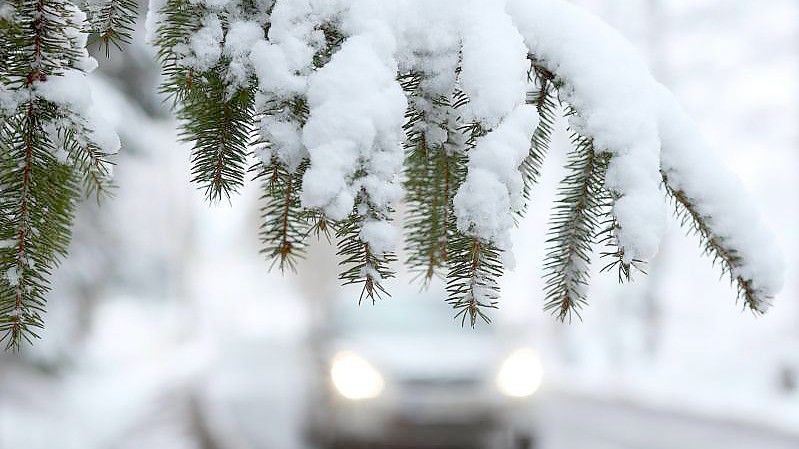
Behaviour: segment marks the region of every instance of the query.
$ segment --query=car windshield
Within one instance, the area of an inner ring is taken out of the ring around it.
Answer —
[[[383,334],[404,333],[488,333],[492,327],[483,322],[479,322],[473,330],[469,325],[468,320],[463,326],[460,316],[455,318],[456,311],[441,297],[433,295],[423,296],[404,296],[398,295],[389,299],[379,301],[374,304],[365,303],[360,306],[350,301],[342,301],[337,304],[336,317],[336,327],[339,333],[379,333]]]

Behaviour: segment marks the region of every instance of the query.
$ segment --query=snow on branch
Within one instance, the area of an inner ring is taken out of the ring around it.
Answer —
[[[783,287],[784,263],[783,258],[774,238],[760,218],[754,203],[737,178],[725,169],[724,165],[706,145],[695,126],[668,90],[661,86],[658,90],[660,98],[660,133],[662,141],[661,160],[663,177],[667,190],[672,197],[687,226],[698,233],[705,247],[705,251],[729,274],[746,306],[754,311],[762,313],[768,310],[774,297]]]
[[[510,250],[510,234],[514,221],[513,213],[521,210],[523,203],[523,181],[520,167],[529,153],[530,141],[539,121],[537,109],[530,105],[519,105],[491,132],[480,138],[469,154],[468,175],[453,199],[458,227],[462,232],[480,237],[484,240],[495,243],[501,250]]]
[[[225,168],[216,156],[231,146],[237,158],[226,194],[239,187],[245,147],[259,156],[255,169],[266,185],[263,235],[268,254],[284,262],[292,248],[302,248],[306,236],[331,227],[338,236],[344,283],[361,283],[368,298],[385,292],[379,282],[392,274],[388,266],[398,237],[391,220],[406,186],[408,262],[427,279],[439,272],[447,278],[450,302],[473,323],[495,304],[502,267],[512,261],[508,232],[524,208],[547,148],[556,114],[566,112],[574,145],[553,223],[547,265],[547,308],[563,318],[583,302],[592,247],[602,242],[626,279],[633,265],[644,262],[656,254],[665,228],[665,196],[674,198],[711,253],[733,277],[748,307],[761,312],[780,288],[782,263],[770,237],[739,193],[738,183],[706,151],[684,114],[652,76],[631,45],[605,23],[563,0],[399,0],[390,2],[373,0],[152,0],[147,26],[168,76],[163,90],[174,95],[186,121],[208,168]],[[240,96],[255,101],[243,103],[232,142],[212,140],[215,123],[195,122],[191,111],[204,111],[204,101],[230,102]],[[202,96],[209,79],[220,83],[213,96]],[[246,123],[260,121],[254,146]]]
[[[526,77],[528,66],[526,60],[527,50],[523,38],[515,27],[507,13],[496,6],[496,2],[475,2],[465,9],[464,25],[462,32],[462,42],[461,81],[464,93],[470,98],[466,108],[464,120],[477,122],[488,128],[494,127],[524,101],[528,87]]]
[[[0,5],[0,89],[0,211],[0,303],[0,340],[10,349],[17,349],[23,341],[31,341],[42,327],[47,294],[50,288],[49,275],[67,252],[75,205],[82,195],[91,194],[101,197],[111,185],[112,165],[110,159],[119,149],[120,141],[113,129],[100,117],[93,105],[87,74],[97,67],[97,61],[89,55],[86,48],[90,32],[95,31],[86,14],[73,2],[62,0],[44,2],[17,2]],[[127,23],[122,11],[116,17]]]
[[[612,154],[605,179],[606,186],[618,196],[612,210],[619,223],[618,238],[628,261],[636,259],[647,260],[656,254],[665,225],[660,186],[657,99],[651,75],[630,44],[615,31],[595,17],[567,2],[556,0],[528,1],[510,0],[508,9],[525,38],[535,60],[554,74],[562,85],[561,98],[573,107],[577,113],[570,117],[570,124],[575,130],[593,139],[597,151],[606,151]]]
[[[563,85],[560,89],[562,98],[577,111],[569,125],[593,139],[595,148],[607,151],[612,155],[605,180],[606,186],[616,196],[612,211],[619,225],[617,237],[627,261],[648,259],[656,252],[663,229],[662,210],[658,186],[665,179],[667,190],[687,212],[691,226],[701,234],[708,250],[731,276],[747,306],[756,311],[763,312],[782,285],[782,259],[771,235],[763,226],[739,183],[709,151],[693,125],[668,91],[655,81],[631,45],[617,32],[590,14],[561,0],[544,0],[532,2],[509,0],[508,9],[525,37],[535,61],[550,70]]]
[[[311,165],[303,181],[303,201],[307,206],[321,208],[334,220],[344,219],[351,211],[362,188],[370,204],[384,212],[399,198],[399,173],[402,167],[401,130],[407,103],[401,88],[395,78],[396,65],[380,56],[373,37],[366,35],[350,37],[326,66],[315,73],[311,78],[308,92],[309,118],[303,129],[303,142],[309,152]],[[363,171],[362,176],[356,176],[358,171]]]

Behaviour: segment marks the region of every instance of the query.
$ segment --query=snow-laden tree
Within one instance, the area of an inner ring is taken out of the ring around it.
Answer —
[[[712,154],[670,93],[654,79],[629,43],[596,18],[561,0],[151,0],[146,27],[164,70],[163,92],[174,102],[185,139],[192,143],[193,178],[211,202],[226,199],[252,177],[263,185],[262,252],[282,270],[294,269],[310,238],[337,239],[344,283],[362,285],[361,300],[381,297],[400,238],[392,221],[404,197],[405,261],[425,280],[444,275],[450,301],[463,321],[489,320],[485,310],[497,306],[499,277],[513,262],[509,233],[527,206],[559,115],[566,115],[573,143],[553,216],[545,267],[547,309],[568,320],[585,302],[591,256],[598,245],[604,267],[625,280],[657,252],[665,221],[664,198],[668,198],[685,226],[699,235],[704,248],[736,285],[744,306],[764,313],[783,282],[781,256],[737,181]],[[108,174],[104,156],[115,149],[94,117],[84,88],[86,31],[93,31],[104,45],[125,41],[130,5],[127,0],[93,0],[87,3],[88,22],[72,3],[62,0],[18,1],[2,3],[3,58],[12,62],[0,72],[3,126],[1,242],[3,279],[0,305],[1,327],[12,347],[40,324],[48,271],[63,252],[80,179],[90,189]]]

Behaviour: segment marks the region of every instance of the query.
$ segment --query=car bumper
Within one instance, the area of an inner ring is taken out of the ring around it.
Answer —
[[[484,440],[497,433],[522,426],[530,427],[531,400],[512,400],[495,395],[461,394],[426,392],[425,394],[405,395],[386,395],[371,400],[353,401],[333,396],[320,427],[325,440],[341,442],[363,442],[404,446],[423,447],[482,445]]]

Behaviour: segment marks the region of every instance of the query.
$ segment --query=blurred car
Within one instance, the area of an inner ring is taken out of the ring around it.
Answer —
[[[318,363],[318,386],[310,395],[309,414],[310,434],[319,447],[351,448],[366,444],[370,447],[465,447],[526,449],[533,447],[532,398],[541,383],[542,366],[534,349],[510,338],[495,324],[483,324],[474,329],[453,319],[453,310],[438,297],[397,298],[360,307],[351,302],[337,305],[325,330],[321,333],[315,350]]]

